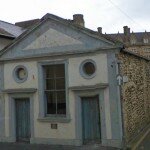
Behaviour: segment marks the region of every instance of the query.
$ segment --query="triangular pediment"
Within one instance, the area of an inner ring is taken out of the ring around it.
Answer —
[[[65,46],[70,45],[76,45],[80,44],[82,45],[83,43],[81,41],[71,37],[54,29],[50,28],[49,30],[42,34],[34,41],[25,47],[24,50],[37,49],[48,48]]]
[[[21,57],[32,57],[40,55],[49,55],[52,53],[72,52],[79,51],[83,51],[100,48],[109,48],[116,45],[114,43],[104,39],[105,38],[98,38],[94,35],[86,33],[85,31],[73,26],[62,23],[62,22],[51,19],[44,20],[46,21],[41,22],[35,27],[24,33],[15,40],[14,43],[2,51],[0,60],[7,59],[13,59]]]

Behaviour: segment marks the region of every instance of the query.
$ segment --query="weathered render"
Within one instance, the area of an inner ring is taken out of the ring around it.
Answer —
[[[106,39],[106,38],[99,36],[94,32],[83,27],[81,27],[63,19],[53,15],[48,14],[42,18],[36,26],[34,26],[25,32],[13,42],[13,44],[2,50],[0,59],[1,65],[1,80],[0,84],[1,89],[0,110],[0,115],[2,119],[0,125],[0,137],[1,141],[12,142],[17,142],[17,122],[15,112],[18,107],[17,103],[21,102],[21,99],[28,98],[30,102],[30,109],[29,111],[31,135],[29,139],[31,143],[45,143],[52,144],[75,145],[81,145],[84,143],[83,134],[84,130],[83,125],[83,100],[85,97],[91,99],[96,96],[98,100],[96,106],[99,106],[97,114],[99,117],[100,122],[95,123],[100,130],[100,138],[102,145],[118,147],[122,147],[122,128],[120,104],[117,91],[116,69],[115,64],[116,59],[115,54],[120,50],[120,46],[116,45],[115,42]],[[66,105],[66,114],[57,116],[53,115],[47,115],[45,105],[46,101],[45,96],[45,84],[43,69],[46,66],[58,65],[62,63],[65,67]],[[91,61],[95,66],[95,71],[94,76],[88,78],[83,75],[82,64],[87,61]],[[26,78],[21,82],[17,78],[15,70],[20,67],[24,68],[27,72]]]

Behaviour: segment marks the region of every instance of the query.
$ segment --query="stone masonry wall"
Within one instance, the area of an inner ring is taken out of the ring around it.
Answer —
[[[125,129],[125,134],[126,142],[128,142],[134,138],[140,131],[150,123],[150,61],[131,55],[127,53],[122,52],[120,53],[119,53],[117,57],[121,61],[120,70],[121,75],[129,77],[128,78],[128,82],[125,83],[121,86],[122,92],[121,98],[123,103],[124,125]]]

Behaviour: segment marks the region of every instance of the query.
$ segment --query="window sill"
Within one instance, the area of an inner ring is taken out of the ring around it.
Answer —
[[[58,123],[68,123],[72,120],[70,118],[62,117],[45,117],[41,118],[36,119],[41,122],[45,122]]]

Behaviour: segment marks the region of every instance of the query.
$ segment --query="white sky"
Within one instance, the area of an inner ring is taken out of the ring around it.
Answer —
[[[38,18],[40,18],[46,14],[47,13],[49,13],[60,16],[60,17],[68,19],[72,19],[73,14],[77,14],[79,13],[84,15],[85,25],[87,27],[96,31],[98,26],[103,28],[103,33],[110,33],[123,32],[123,26],[128,25],[131,29],[131,31],[137,32],[144,31],[146,31],[145,30],[150,32],[150,0],[4,0],[1,2],[0,9],[0,20],[6,21],[11,23]]]

